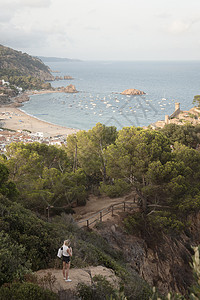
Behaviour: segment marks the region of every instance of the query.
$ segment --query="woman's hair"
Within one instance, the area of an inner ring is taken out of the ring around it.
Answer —
[[[69,239],[64,241],[64,245],[69,246],[70,244],[70,240]]]

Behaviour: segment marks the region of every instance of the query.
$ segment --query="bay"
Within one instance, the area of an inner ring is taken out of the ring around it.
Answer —
[[[46,121],[71,128],[89,130],[98,122],[110,126],[116,126],[118,130],[126,126],[146,126],[158,120],[164,120],[166,114],[171,115],[174,110],[176,101],[180,103],[181,110],[189,110],[193,105],[192,103],[194,95],[200,94],[200,61],[139,61],[135,62],[95,61],[84,61],[82,62],[48,62],[48,66],[53,70],[59,70],[59,73],[53,74],[61,76],[68,75],[73,76],[74,80],[62,80],[51,82],[53,87],[66,86],[72,83],[79,92],[75,94],[59,93],[36,95],[31,96],[29,101],[25,103],[22,109],[27,113]],[[120,94],[124,89],[134,88],[145,92],[147,94],[140,96],[126,96]]]

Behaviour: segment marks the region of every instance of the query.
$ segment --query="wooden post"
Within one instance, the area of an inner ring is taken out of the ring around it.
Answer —
[[[125,201],[124,203],[124,212],[125,210]]]
[[[89,220],[87,218],[87,226],[89,229]]]
[[[102,211],[100,211],[100,222],[102,222]]]
[[[50,217],[50,208],[54,208],[54,206],[50,206],[49,203],[46,209],[47,211],[47,220],[49,223]]]
[[[47,209],[47,222],[49,222],[49,218],[50,214],[49,213],[50,207],[49,203],[46,209]]]
[[[112,216],[114,215],[114,209],[113,205],[111,206]]]

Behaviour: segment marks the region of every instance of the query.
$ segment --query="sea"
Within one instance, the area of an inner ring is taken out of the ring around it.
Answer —
[[[181,110],[188,110],[194,106],[192,103],[195,95],[200,94],[200,61],[77,61],[65,62],[61,61],[59,62],[51,62],[45,63],[54,71],[58,71],[52,75],[62,76],[69,75],[74,78],[71,80],[59,80],[51,82],[53,87],[65,87],[70,84],[74,84],[78,92],[73,94],[67,93],[56,93],[32,95],[29,102],[24,103],[22,110],[35,117],[48,122],[70,128],[85,130],[89,130],[99,122],[108,126],[115,126],[118,130],[128,126],[147,126],[159,120],[164,120],[165,115],[171,115],[175,109],[175,103],[179,101]],[[145,92],[145,95],[138,96],[120,95],[124,90],[133,88]]]

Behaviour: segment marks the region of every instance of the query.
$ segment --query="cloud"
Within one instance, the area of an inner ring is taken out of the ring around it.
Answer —
[[[50,7],[50,6],[52,2],[51,0],[27,0],[29,1],[25,0],[19,0],[20,5],[22,5],[26,7],[30,7],[35,8],[33,7],[37,8],[41,8],[43,7],[45,8]]]
[[[84,27],[86,30],[97,31],[101,30],[100,29],[100,27],[91,26],[88,26]]]
[[[174,35],[185,33],[191,26],[192,25],[188,22],[183,21],[179,20],[175,20],[177,21],[173,21],[170,25],[168,29],[168,31],[172,34],[176,34]]]
[[[12,18],[13,16],[13,11],[6,9],[1,9],[0,12],[0,24],[9,22]]]
[[[181,20],[176,20],[172,22],[168,28],[168,32],[172,34],[177,35],[182,34],[187,32],[191,29],[193,25],[199,22],[200,20],[199,18],[196,18],[192,20],[183,20],[185,21]]]
[[[47,8],[51,6],[52,0],[6,0],[0,4],[0,24],[7,23],[14,18],[19,13],[24,14],[26,9],[34,9]]]
[[[27,32],[16,29],[10,29],[8,27],[6,31],[2,30],[0,30],[1,39],[1,43],[4,45],[9,45],[10,47],[17,48],[28,48],[37,45],[38,47],[43,46],[45,45],[46,39],[44,35],[40,32]]]
[[[161,13],[157,13],[154,15],[158,18],[164,19],[168,19],[168,18],[172,17],[172,14],[167,12],[159,12]]]
[[[2,7],[11,8],[9,9],[14,9],[18,8],[19,9],[23,9],[23,7],[36,7],[40,8],[45,7],[49,7],[51,5],[52,1],[53,0],[6,0],[5,3],[2,4]]]

